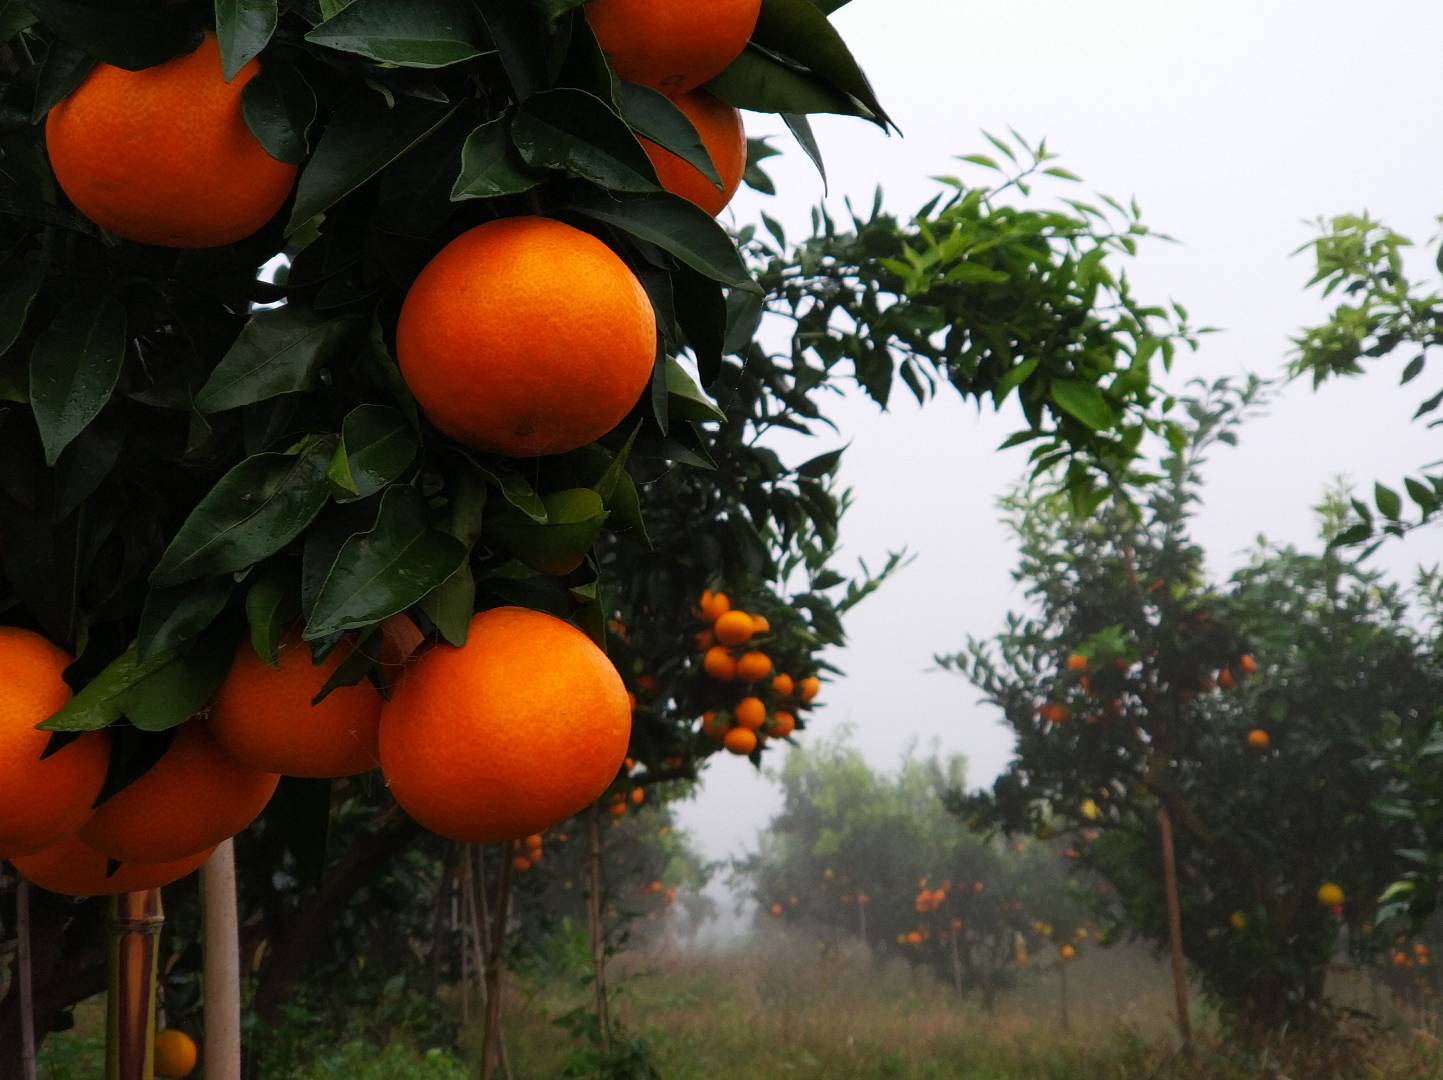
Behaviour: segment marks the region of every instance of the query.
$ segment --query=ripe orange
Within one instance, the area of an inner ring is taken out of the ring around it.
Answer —
[[[717,641],[724,645],[737,646],[747,643],[754,634],[754,625],[750,615],[740,610],[728,610],[718,616],[715,622],[714,631]]]
[[[724,738],[729,726],[728,720],[713,711],[708,711],[702,718],[701,732],[708,737],[720,741]]]
[[[810,702],[818,696],[821,686],[820,680],[814,676],[809,676],[800,680],[797,684],[798,696],[805,702]]]
[[[1333,883],[1325,883],[1317,890],[1317,899],[1319,904],[1325,907],[1332,908],[1340,906],[1344,903],[1344,892],[1339,886]]]
[[[643,147],[655,168],[662,187],[667,191],[689,200],[711,216],[718,216],[729,203],[740,186],[747,162],[747,139],[741,116],[737,109],[704,92],[698,91],[675,98],[674,103],[696,129],[723,183],[720,190],[700,171],[684,159],[648,140],[642,140]]]
[[[525,846],[530,850],[534,851],[543,849],[544,839],[541,834],[533,834],[525,837]]]
[[[11,860],[22,876],[39,887],[58,894],[78,897],[114,895],[163,887],[189,875],[209,858],[211,849],[198,852],[181,860],[154,864],[122,863],[112,875],[107,873],[112,859],[73,836],[35,854]]]
[[[609,814],[614,818],[620,818],[625,816],[628,810],[627,804],[624,799],[618,799],[611,802],[607,808]]]
[[[770,908],[770,914],[774,917],[779,917],[783,915],[784,909],[780,903],[773,903]]]
[[[794,681],[790,675],[784,673],[776,675],[772,682],[772,688],[779,696],[788,697],[792,695],[795,689]]]
[[[520,217],[493,221],[471,229],[452,241],[425,267],[410,288],[400,314],[396,335],[398,361],[405,381],[433,424],[468,446],[515,457],[561,454],[598,439],[625,417],[650,381],[658,345],[655,313],[640,282],[619,256],[592,235],[550,218]]]
[[[198,1056],[197,1046],[189,1036],[182,1032],[174,1030],[163,1030],[156,1033],[154,1043],[154,1074],[157,1080],[182,1080],[190,1075],[196,1067]]]
[[[1252,674],[1256,672],[1258,667],[1256,660],[1251,654],[1244,654],[1239,661],[1239,668],[1246,674]]]
[[[750,696],[739,701],[734,710],[734,717],[737,724],[745,729],[756,731],[761,728],[766,719],[766,711],[764,703],[758,697]]]
[[[1254,729],[1248,733],[1246,740],[1249,747],[1256,750],[1265,750],[1269,748],[1270,744],[1270,736],[1267,731],[1260,729]]]
[[[178,248],[209,248],[235,243],[262,228],[279,211],[294,185],[297,168],[271,158],[245,124],[241,101],[244,88],[261,70],[256,60],[248,63],[230,83],[225,83],[217,38],[208,33],[194,53],[136,72],[104,64],[97,66],[72,94],[50,110],[46,124],[47,151],[58,182],[77,209],[106,230],[136,242]]]
[[[532,861],[529,857],[522,855],[518,855],[512,858],[513,869],[518,872],[524,872],[530,869],[532,865]]]
[[[35,728],[67,704],[72,693],[62,677],[72,657],[38,634],[24,629],[0,627],[0,754],[0,859],[34,854],[74,833],[86,820],[104,782],[109,762],[110,736],[103,732],[84,734],[57,753],[41,760],[52,736]]]
[[[726,648],[721,646],[714,646],[705,653],[703,661],[703,667],[707,675],[719,681],[732,681],[736,676],[736,662]]]
[[[630,794],[630,800],[633,806],[642,806],[646,797],[644,788],[637,787],[632,790]]]
[[[749,755],[756,750],[758,743],[758,738],[755,732],[743,727],[733,727],[726,734],[724,738],[724,744],[727,750],[738,755]]]
[[[773,714],[768,733],[772,738],[785,738],[791,735],[795,729],[795,716],[787,711],[778,711]]]
[[[383,698],[368,681],[335,690],[316,706],[310,703],[347,656],[345,648],[335,648],[321,664],[313,665],[310,649],[294,637],[279,650],[279,669],[270,668],[256,653],[248,641],[242,642],[226,679],[215,697],[209,719],[210,729],[224,750],[238,761],[255,769],[296,777],[333,778],[367,772],[379,765],[377,734]]]
[[[1075,958],[1077,954],[1075,947],[1070,944],[1065,944],[1060,951],[1062,960],[1069,961]]]
[[[1064,706],[1050,702],[1039,710],[1042,718],[1052,724],[1059,725],[1065,723],[1070,716],[1070,711]]]
[[[771,629],[769,621],[764,615],[757,614],[753,614],[752,617],[754,636],[760,636],[770,633]]]
[[[768,655],[759,651],[752,651],[744,654],[738,659],[736,671],[738,679],[748,682],[755,682],[767,677],[772,672],[772,662]]]
[[[1087,658],[1083,655],[1074,653],[1069,656],[1067,660],[1067,669],[1073,672],[1086,671],[1089,665]]]
[[[507,841],[540,832],[580,812],[606,792],[626,756],[632,725],[624,684],[608,657],[580,630],[550,615],[518,607],[503,607],[474,615],[465,647],[438,645],[412,665],[381,714],[380,747],[383,770],[396,801],[427,829],[451,839],[478,842]]]
[[[703,591],[699,606],[700,614],[703,620],[709,623],[714,623],[731,609],[731,601],[725,592]]]
[[[279,775],[242,764],[226,754],[204,723],[191,720],[177,729],[170,747],[142,776],[102,803],[78,833],[84,842],[112,858],[126,862],[159,863],[181,860],[240,833],[260,815],[277,787]]]
[[[673,95],[692,90],[723,72],[745,49],[757,23],[762,0],[712,0],[704,5],[691,0],[595,0],[585,8],[587,17],[616,74],[625,80],[644,84]]]
[[[1229,690],[1235,687],[1235,681],[1234,677],[1229,669],[1224,669],[1219,673],[1218,680],[1218,685],[1224,690]]]

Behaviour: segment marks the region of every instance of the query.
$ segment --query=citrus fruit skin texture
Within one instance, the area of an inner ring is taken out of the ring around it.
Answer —
[[[756,750],[758,743],[758,738],[755,732],[744,727],[735,727],[727,732],[724,739],[724,745],[727,750],[738,755],[749,755]]]
[[[662,187],[667,191],[687,199],[713,217],[719,215],[729,203],[740,186],[746,166],[747,152],[746,134],[740,113],[733,107],[704,92],[693,92],[677,98],[673,101],[696,129],[723,183],[721,190],[689,162],[654,143],[643,139],[642,146],[655,168]]]
[[[14,859],[13,864],[23,877],[39,887],[58,894],[77,897],[106,896],[163,887],[189,875],[208,859],[212,849],[203,850],[184,859],[156,864],[122,863],[112,875],[106,876],[111,859],[74,836],[35,854]]]
[[[190,721],[178,728],[170,747],[148,771],[102,804],[78,834],[86,844],[121,862],[160,863],[182,860],[195,853],[209,849],[246,829],[265,808],[280,781],[278,775],[245,766],[225,753],[202,721]]]
[[[538,217],[520,217],[485,223],[455,238],[425,267],[408,292],[397,326],[397,354],[403,377],[428,417],[439,429],[466,445],[516,458],[564,453],[593,441],[613,429],[633,407],[650,380],[657,350],[656,318],[651,303],[636,276],[611,249],[591,235],[560,222]]]
[[[736,646],[744,644],[750,640],[755,630],[751,617],[746,612],[731,610],[719,616],[715,623],[714,632],[716,639],[724,645]]]
[[[465,647],[439,645],[411,665],[383,711],[380,732],[381,764],[396,801],[429,831],[458,841],[489,842],[517,839],[538,833],[580,812],[602,795],[615,778],[627,752],[632,720],[624,683],[611,662],[581,631],[550,615],[507,606],[474,615]]]
[[[154,1043],[154,1075],[165,1080],[183,1080],[194,1071],[198,1058],[197,1046],[191,1038],[183,1032],[172,1030],[163,1030],[156,1033]]]
[[[271,158],[245,124],[241,101],[243,87],[261,71],[256,61],[249,62],[228,85],[225,81],[216,37],[207,34],[196,52],[135,73],[102,63],[76,90],[51,110],[46,121],[47,150],[58,181],[74,205],[96,224],[123,238],[147,244],[178,248],[209,248],[233,243],[253,234],[273,218],[290,193],[298,169]]]
[[[722,73],[746,47],[756,26],[762,0],[595,0],[585,8],[588,19],[616,74],[625,80],[650,86],[671,95],[683,94]]]
[[[253,769],[296,777],[333,778],[364,773],[379,766],[377,735],[383,698],[368,681],[334,690],[316,706],[310,702],[349,655],[344,647],[333,650],[319,666],[312,663],[311,651],[297,638],[287,639],[278,652],[279,670],[269,667],[247,640],[242,642],[232,666],[213,702],[208,723],[217,742],[233,759]]]
[[[57,753],[41,760],[52,736],[35,728],[68,703],[72,693],[62,677],[71,656],[38,634],[25,629],[0,627],[0,859],[33,854],[76,832],[84,824],[100,791],[108,768],[111,737],[104,731],[82,735]]]

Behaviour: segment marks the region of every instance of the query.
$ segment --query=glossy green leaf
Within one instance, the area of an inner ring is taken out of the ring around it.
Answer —
[[[488,516],[483,532],[488,543],[542,573],[559,576],[571,573],[583,563],[608,516],[602,498],[596,491],[588,488],[575,488],[542,496],[549,516],[545,523],[538,523],[511,507],[499,508]]]
[[[42,64],[36,83],[31,119],[34,124],[41,123],[51,108],[70,94],[85,80],[99,61],[82,48],[63,41],[56,41],[50,47]]]
[[[401,477],[414,460],[419,449],[419,442],[413,429],[396,409],[378,405],[362,405],[351,411],[343,421],[342,438],[328,472],[332,482],[354,499],[370,496]]]
[[[21,0],[0,0],[0,45],[7,44],[21,31],[35,24],[37,17]]]
[[[315,518],[328,500],[330,490],[326,472],[338,439],[332,436],[313,440],[296,454],[266,453],[250,457],[226,473],[194,509],[164,553],[151,578],[153,585],[174,586],[208,574],[243,570],[280,550],[299,536]]]
[[[155,732],[174,728],[196,716],[211,701],[231,667],[235,654],[235,632],[225,625],[217,625],[189,648],[153,673],[140,680],[126,692],[121,703],[123,714],[139,730]]]
[[[686,199],[667,193],[610,198],[603,192],[577,193],[570,206],[577,212],[620,229],[661,248],[705,276],[728,285],[753,291],[757,288],[730,235],[712,218]]]
[[[277,0],[214,0],[216,33],[222,55],[224,75],[227,82],[231,81],[248,62],[260,54],[270,40],[277,26],[279,14]]]
[[[417,68],[439,68],[466,61],[494,50],[473,4],[466,0],[355,0],[306,35],[308,41],[384,63]]]
[[[320,370],[348,350],[359,327],[354,319],[323,316],[294,302],[279,308],[258,311],[253,315],[196,396],[195,407],[203,413],[214,413],[236,408],[284,394],[314,388]]]
[[[719,76],[705,86],[708,92],[740,109],[756,112],[806,114],[825,113],[860,116],[873,121],[878,119],[855,100],[821,79],[788,65],[762,49],[752,46],[747,49]]]
[[[1381,483],[1375,483],[1375,504],[1380,512],[1386,517],[1393,520],[1397,520],[1401,514],[1402,504],[1401,497],[1396,491]]]
[[[294,571],[281,563],[268,566],[249,588],[244,605],[252,648],[263,661],[273,667],[278,667],[280,648],[290,627],[300,615],[300,600]]]
[[[621,87],[624,118],[636,132],[693,165],[720,191],[723,187],[723,182],[697,130],[671,98],[651,88],[624,82]]]
[[[1116,421],[1116,416],[1102,393],[1095,385],[1077,380],[1055,380],[1051,383],[1050,392],[1052,401],[1060,408],[1094,430],[1110,428]]]
[[[498,490],[506,501],[534,521],[545,521],[547,513],[544,502],[527,481],[512,467],[501,465],[483,465],[472,462],[486,481]]]
[[[8,282],[0,290],[0,356],[4,355],[18,338],[34,300],[44,282],[46,275],[46,264],[35,262],[19,264],[7,262],[2,269]]]
[[[725,421],[726,415],[697,385],[690,375],[675,358],[669,357],[665,359],[665,379],[668,396],[668,412],[673,420],[696,422],[715,421]]]
[[[876,121],[884,127],[890,122],[865,76],[845,42],[822,11],[810,0],[762,0],[760,15],[753,36],[753,42],[801,64],[814,74],[861,103]]]
[[[468,557],[467,548],[453,536],[431,526],[424,500],[414,488],[395,485],[384,494],[372,531],[351,537],[341,548],[317,598],[304,634],[308,641],[344,631],[372,625],[415,604],[451,577]]]
[[[524,192],[539,184],[544,177],[529,170],[520,158],[510,136],[510,117],[506,115],[483,123],[469,134],[462,147],[460,172],[452,188],[451,199],[455,201],[476,198],[491,198]]]
[[[125,353],[127,317],[125,307],[104,291],[91,291],[66,306],[36,342],[30,364],[30,398],[44,447],[46,463],[53,466],[62,450],[98,415],[110,399],[119,379]]]
[[[142,611],[136,644],[139,660],[146,661],[158,654],[173,651],[196,638],[211,626],[224,609],[234,588],[234,581],[228,576],[215,576],[174,588],[151,588]]]
[[[271,157],[288,164],[300,164],[309,152],[309,131],[317,116],[317,102],[314,92],[299,69],[290,63],[267,63],[258,75],[245,85],[242,95],[243,114],[248,127]]]
[[[123,715],[126,695],[136,685],[168,664],[174,657],[174,653],[161,653],[144,662],[138,660],[134,644],[104,668],[59,711],[40,725],[41,730],[79,732],[97,730],[110,726]]]
[[[469,562],[464,562],[451,576],[421,601],[420,608],[431,620],[448,643],[459,648],[467,642],[470,620],[475,611],[476,601],[476,584]]]
[[[560,88],[531,96],[518,109],[511,124],[511,137],[523,161],[535,168],[554,169],[616,191],[636,192],[656,191],[659,187],[655,170],[629,126],[598,97],[575,88]]]
[[[106,63],[132,71],[154,66],[194,50],[201,43],[201,31],[184,4],[115,4],[88,2],[84,0],[25,0],[28,6],[58,37]]]

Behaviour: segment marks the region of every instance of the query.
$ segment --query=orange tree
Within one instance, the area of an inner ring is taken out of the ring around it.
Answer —
[[[1404,831],[1379,806],[1388,775],[1373,764],[1372,751],[1423,731],[1434,712],[1440,670],[1410,627],[1400,593],[1352,560],[1263,547],[1225,586],[1212,586],[1186,525],[1200,495],[1196,468],[1208,448],[1232,440],[1236,423],[1254,401],[1255,389],[1219,386],[1188,404],[1195,425],[1188,441],[1163,464],[1167,478],[1138,514],[1113,506],[1096,521],[1080,523],[1058,512],[1055,499],[1016,503],[1014,522],[1023,550],[1018,575],[1034,604],[993,643],[976,642],[943,662],[965,672],[1018,733],[1016,757],[987,793],[956,797],[956,807],[975,827],[1078,835],[1079,861],[1111,885],[1101,908],[1115,929],[1164,947],[1170,936],[1165,880],[1158,858],[1164,807],[1175,828],[1181,947],[1206,990],[1245,1026],[1326,1020],[1324,985],[1330,959],[1344,945],[1366,951],[1376,896],[1397,875]],[[1326,524],[1333,533],[1342,514],[1333,501]]]

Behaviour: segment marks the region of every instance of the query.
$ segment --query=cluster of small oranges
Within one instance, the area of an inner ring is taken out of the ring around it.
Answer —
[[[1076,677],[1074,681],[1061,683],[1058,688],[1065,694],[1074,686],[1081,691],[1084,700],[1103,697],[1093,677],[1094,662],[1080,652],[1068,655],[1063,665],[1067,674]],[[1197,688],[1204,692],[1234,689],[1242,677],[1253,674],[1259,669],[1255,657],[1245,653],[1237,660],[1236,675],[1231,667],[1221,669],[1214,678],[1203,678]],[[1116,719],[1123,715],[1123,704],[1116,696],[1098,703],[1091,702],[1085,711],[1087,724],[1096,724],[1107,719]],[[1074,716],[1074,707],[1057,700],[1045,702],[1038,708],[1038,716],[1049,724],[1060,727]],[[1254,730],[1247,735],[1248,744],[1252,749],[1265,750],[1271,743],[1266,731]],[[1117,658],[1112,661],[1113,674],[1129,672],[1134,665],[1125,659]],[[1188,689],[1183,696],[1188,701],[1196,694]]]
[[[788,673],[773,674],[773,660],[761,648],[745,648],[772,631],[767,617],[734,608],[726,592],[707,590],[702,594],[694,614],[708,626],[696,634],[695,644],[702,655],[702,669],[715,682],[745,684],[749,691],[729,708],[709,711],[702,718],[701,733],[720,742],[732,753],[748,756],[758,748],[764,738],[788,738],[796,728],[796,704],[810,704],[820,693],[821,681],[813,675],[796,680]],[[776,704],[769,715],[763,695],[771,697]]]
[[[1396,947],[1391,956],[1391,961],[1393,966],[1400,969],[1419,968],[1426,968],[1431,966],[1431,951],[1429,945],[1423,942],[1414,943],[1410,952],[1406,947],[1406,939],[1401,939],[1395,943]]]
[[[513,869],[518,872],[526,872],[542,862],[544,849],[544,836],[541,832],[527,836],[517,849],[512,861]]]

